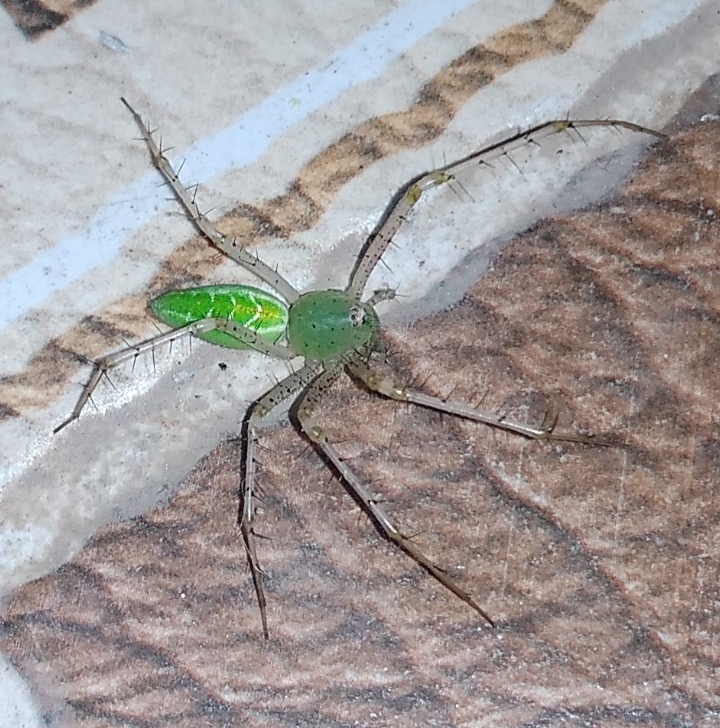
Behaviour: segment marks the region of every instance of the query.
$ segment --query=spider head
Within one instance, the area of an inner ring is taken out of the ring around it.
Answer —
[[[335,290],[305,292],[290,308],[288,316],[287,333],[288,342],[294,351],[311,361],[336,361],[355,351],[372,351],[376,345],[380,326],[379,319],[372,305],[361,302],[341,291]]]

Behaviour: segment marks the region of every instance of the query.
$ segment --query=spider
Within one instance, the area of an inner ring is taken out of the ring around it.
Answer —
[[[244,474],[239,524],[260,613],[264,638],[269,639],[266,599],[263,586],[263,574],[257,558],[255,524],[256,449],[264,418],[284,401],[292,398],[298,428],[325,456],[385,537],[400,548],[441,584],[494,627],[494,621],[472,596],[432,562],[383,510],[366,485],[345,461],[312,414],[332,384],[345,372],[373,392],[399,402],[405,402],[482,423],[537,440],[554,440],[600,445],[609,443],[579,435],[555,433],[555,420],[536,427],[463,404],[430,396],[374,370],[369,359],[379,348],[380,323],[375,305],[396,298],[396,291],[388,287],[374,291],[365,301],[361,300],[369,278],[403,222],[426,190],[452,182],[457,172],[473,165],[485,165],[523,146],[537,143],[544,137],[585,127],[604,126],[665,138],[659,132],[622,120],[557,120],[545,122],[415,178],[399,191],[362,247],[344,290],[314,290],[300,293],[281,274],[219,232],[202,212],[155,140],[152,131],[125,98],[121,98],[141,132],[153,162],[195,226],[210,243],[273,289],[277,296],[252,286],[227,284],[199,287],[165,293],[150,302],[151,311],[172,330],[98,360],[70,416],[53,430],[57,432],[77,419],[103,376],[114,367],[147,351],[190,335],[227,348],[248,348],[289,362],[303,357],[304,363],[251,404],[243,420]]]

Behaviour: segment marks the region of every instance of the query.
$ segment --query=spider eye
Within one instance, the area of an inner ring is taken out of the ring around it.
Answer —
[[[366,312],[362,307],[358,306],[353,306],[350,310],[349,316],[352,327],[356,327],[363,324],[366,318]]]

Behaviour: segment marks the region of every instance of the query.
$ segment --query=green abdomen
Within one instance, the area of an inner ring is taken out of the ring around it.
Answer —
[[[168,292],[154,299],[150,304],[150,308],[157,318],[173,328],[178,328],[202,319],[215,318],[229,319],[252,329],[271,342],[275,342],[286,332],[288,312],[285,304],[274,296],[256,287],[241,285],[212,285]],[[229,334],[221,331],[211,331],[197,335],[210,343],[229,348],[248,348],[245,344]]]

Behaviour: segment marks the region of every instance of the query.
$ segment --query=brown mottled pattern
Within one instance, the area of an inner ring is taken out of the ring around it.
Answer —
[[[97,0],[47,0],[43,3],[39,0],[30,1],[26,0],[2,0],[1,4],[5,11],[28,40],[36,40],[48,32],[54,30],[79,13],[80,9],[94,4]]]
[[[309,162],[285,193],[258,206],[240,204],[216,225],[224,233],[235,237],[244,245],[256,247],[277,236],[289,237],[315,225],[340,188],[373,162],[402,150],[428,144],[441,135],[451,120],[471,96],[498,76],[526,61],[567,50],[607,0],[585,0],[579,3],[559,0],[538,20],[503,30],[483,43],[468,50],[433,78],[420,90],[417,102],[406,111],[372,119],[362,124]],[[56,398],[61,394],[86,357],[103,356],[121,338],[136,340],[148,334],[148,316],[145,310],[148,298],[172,288],[196,284],[225,259],[210,247],[204,239],[193,238],[173,252],[144,295],[125,299],[85,320],[33,357],[21,373],[0,379],[0,418]],[[107,336],[108,327],[116,336]]]
[[[3,647],[43,693],[65,696],[79,726],[470,726],[592,726],[596,728],[689,726],[711,728],[720,722],[720,523],[718,410],[720,345],[718,268],[720,196],[720,124],[686,130],[655,150],[646,167],[606,206],[574,217],[549,220],[507,247],[493,270],[456,309],[389,335],[389,361],[403,374],[462,401],[484,400],[484,407],[536,419],[557,404],[563,430],[586,429],[625,440],[626,449],[536,443],[359,393],[349,384],[336,388],[318,414],[353,466],[374,484],[388,511],[498,619],[495,631],[379,537],[318,458],[288,426],[264,436],[261,562],[267,572],[271,642],[265,646],[236,525],[239,454],[236,444],[221,445],[189,476],[168,508],[104,529],[72,563],[19,591],[4,613]],[[48,722],[64,708],[48,701]]]

